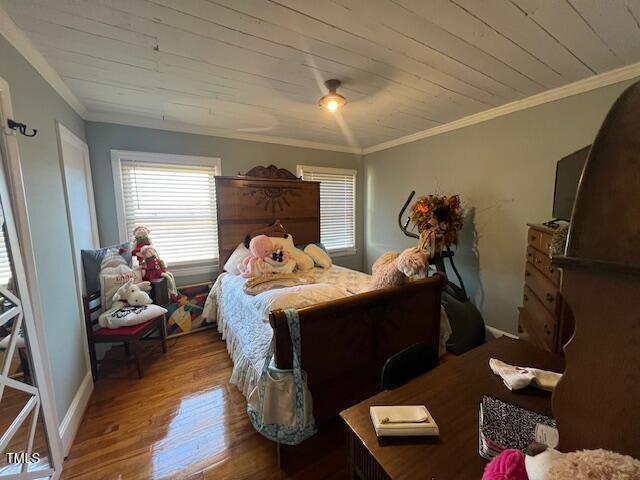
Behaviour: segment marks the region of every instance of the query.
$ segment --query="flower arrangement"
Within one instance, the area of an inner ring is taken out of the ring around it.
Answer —
[[[432,255],[445,249],[453,244],[457,244],[459,232],[463,224],[463,219],[461,203],[458,195],[447,196],[443,195],[427,195],[419,198],[411,207],[412,212],[411,219],[420,233],[420,247],[427,247]]]

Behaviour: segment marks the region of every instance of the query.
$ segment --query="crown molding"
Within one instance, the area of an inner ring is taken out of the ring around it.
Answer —
[[[362,149],[363,156],[369,154],[462,128],[483,122],[516,112],[572,96],[631,79],[640,76],[640,62],[633,64],[590,77],[519,100],[497,107],[464,117],[446,124],[442,125]]]
[[[267,143],[284,145],[296,147],[356,154],[362,154],[362,148],[354,147],[302,140],[297,139],[248,133],[191,124],[175,121],[164,120],[136,115],[105,112],[89,112],[86,117],[87,121],[108,123],[138,127],[202,135]]]
[[[25,34],[15,23],[4,9],[0,5],[0,33],[36,70],[68,104],[79,116],[88,121],[101,122],[212,136],[322,150],[365,155],[491,120],[499,117],[631,79],[640,76],[640,62],[596,75],[510,103],[461,118],[439,126],[364,148],[256,134],[216,128],[122,113],[98,112],[89,112],[86,108]]]
[[[87,109],[38,50],[27,36],[15,23],[4,9],[0,5],[0,33],[52,87],[66,102],[76,113],[84,119],[87,114]]]

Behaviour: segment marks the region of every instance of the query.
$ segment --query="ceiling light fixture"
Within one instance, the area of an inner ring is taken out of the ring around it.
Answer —
[[[330,79],[325,82],[325,85],[329,91],[329,93],[321,98],[318,103],[320,107],[332,113],[337,111],[344,106],[347,102],[346,98],[340,94],[336,93],[337,88],[341,85],[340,81],[336,79]]]

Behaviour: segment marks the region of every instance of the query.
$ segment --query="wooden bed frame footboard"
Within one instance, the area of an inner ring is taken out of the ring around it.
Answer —
[[[418,342],[425,342],[438,350],[440,329],[441,293],[447,279],[443,274],[436,274],[431,277],[401,286],[384,288],[299,309],[301,340],[302,368],[307,372],[307,382],[313,398],[313,409],[316,423],[320,425],[334,418],[344,409],[361,401],[379,391],[382,368],[386,360],[394,354]],[[277,368],[292,368],[292,349],[286,316],[282,310],[276,310],[270,313],[270,322],[274,330],[275,360]]]

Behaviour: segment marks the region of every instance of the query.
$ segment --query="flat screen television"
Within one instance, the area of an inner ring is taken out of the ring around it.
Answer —
[[[555,184],[553,210],[553,218],[563,220],[570,220],[577,191],[578,185],[591,145],[589,145],[564,157],[557,162]]]

